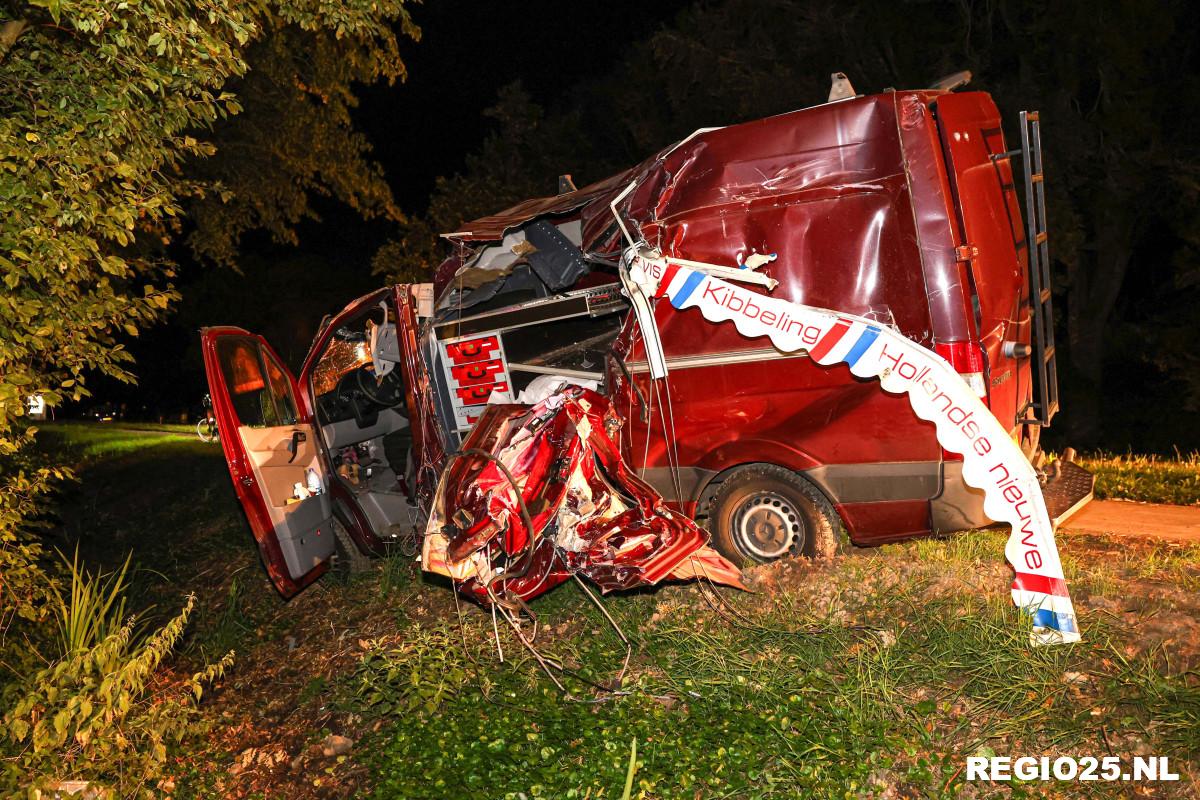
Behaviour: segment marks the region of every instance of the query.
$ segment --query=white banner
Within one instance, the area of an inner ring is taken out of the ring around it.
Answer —
[[[760,294],[680,264],[642,245],[625,251],[626,280],[637,283],[643,297],[666,298],[676,310],[696,308],[711,322],[733,322],[739,332],[749,338],[768,337],[774,346],[785,352],[806,351],[819,365],[847,364],[855,377],[879,379],[884,390],[907,396],[916,415],[935,424],[937,440],[945,449],[963,455],[963,480],[985,493],[984,511],[991,519],[1012,526],[1005,553],[1016,574],[1012,588],[1013,602],[1033,615],[1032,643],[1041,644],[1079,641],[1080,635],[1037,475],[1019,447],[956,371],[943,358],[890,328],[864,318],[806,306]],[[647,335],[647,345],[658,338]]]

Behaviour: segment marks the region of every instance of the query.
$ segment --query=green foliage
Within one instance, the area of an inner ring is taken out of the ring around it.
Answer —
[[[367,651],[357,670],[354,683],[358,700],[364,708],[378,714],[401,714],[421,709],[428,713],[436,711],[444,701],[457,695],[471,676],[457,635],[447,624],[428,630],[417,627],[397,646],[388,648],[378,641],[367,642]]]
[[[90,650],[99,643],[107,639],[123,627],[126,604],[125,593],[128,587],[126,576],[132,555],[128,556],[119,571],[108,574],[98,573],[93,575],[80,564],[77,548],[71,561],[60,554],[70,576],[70,594],[65,597],[56,585],[53,590],[56,598],[54,614],[58,627],[61,649],[60,656],[64,658],[83,650]]]
[[[61,470],[37,463],[27,452],[32,433],[21,424],[27,395],[41,394],[50,406],[87,396],[86,378],[97,373],[132,382],[131,358],[122,341],[158,321],[178,297],[166,245],[183,230],[182,216],[195,211],[194,247],[227,262],[239,235],[249,227],[264,227],[286,239],[289,225],[309,214],[306,200],[313,191],[331,194],[364,213],[391,213],[391,201],[378,170],[366,161],[366,143],[349,127],[353,83],[404,76],[396,33],[418,36],[400,0],[252,0],[113,2],[106,0],[36,0],[0,5],[0,364],[0,615],[36,618],[49,586],[40,577],[41,552],[30,522]],[[232,122],[245,109],[245,125]]]
[[[636,640],[629,671],[619,691],[608,693],[565,676],[572,699],[558,693],[512,636],[501,627],[506,662],[497,663],[489,619],[469,612],[464,621],[466,643],[451,624],[413,636],[404,630],[393,652],[377,646],[368,650],[351,686],[361,711],[393,722],[360,747],[375,779],[374,797],[619,797],[633,774],[629,797],[735,797],[758,798],[887,796],[956,797],[967,791],[961,769],[966,756],[1003,746],[1014,752],[1128,752],[1140,740],[1179,763],[1195,756],[1197,707],[1195,680],[1153,653],[1131,656],[1138,627],[1087,609],[1083,642],[1067,647],[1030,647],[1028,619],[1010,605],[1002,553],[1005,533],[983,532],[957,538],[896,545],[842,560],[831,569],[800,565],[762,573],[759,594],[723,593],[726,612],[701,602],[693,589],[665,589],[654,596],[607,598],[602,602]],[[600,616],[579,593],[566,586],[535,604],[540,619],[570,632],[536,640],[542,653],[601,683],[617,669],[623,656]],[[1065,787],[1066,796],[1088,796],[1089,786]],[[980,597],[980,575],[997,590]],[[880,631],[850,629],[847,622],[880,626]],[[452,691],[440,687],[452,675]]]
[[[385,554],[380,560],[379,592],[380,597],[387,598],[399,591],[410,587],[416,581],[419,568],[415,561],[415,543],[411,550],[406,544],[393,544],[387,548]]]
[[[182,635],[195,601],[190,596],[180,613],[141,643],[135,640],[132,620],[88,649],[75,651],[41,670],[29,680],[4,716],[6,771],[0,778],[6,791],[23,791],[33,798],[66,780],[85,781],[115,797],[153,796],[153,783],[162,776],[168,761],[168,747],[180,742],[190,729],[204,685],[220,677],[232,662],[232,653],[183,680],[174,680],[163,674],[160,666]]]
[[[216,128],[211,140],[216,154],[199,165],[194,172],[222,189],[191,200],[187,213],[197,226],[187,240],[197,255],[223,264],[235,261],[240,237],[251,229],[267,230],[279,242],[296,243],[294,226],[303,219],[318,219],[308,200],[312,194],[329,195],[366,217],[383,216],[398,222],[402,220],[380,166],[369,160],[370,146],[366,138],[352,128],[351,112],[357,105],[355,85],[404,79],[406,74],[394,30],[417,41],[421,34],[399,0],[379,3],[281,3],[267,14],[266,34],[246,51],[247,72],[227,87],[243,99],[244,111]],[[301,5],[321,10],[313,15]]]
[[[54,483],[70,476],[70,470],[38,464],[31,446],[33,429],[26,428],[0,437],[0,631],[8,630],[15,618],[34,622],[45,617],[54,586],[53,574],[47,574],[43,567],[45,551],[37,535],[45,524],[36,517]]]

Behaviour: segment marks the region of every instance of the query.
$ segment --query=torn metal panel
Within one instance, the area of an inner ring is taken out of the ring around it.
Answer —
[[[445,471],[435,497],[423,551],[423,568],[459,581],[461,590],[485,603],[495,596],[529,599],[580,573],[606,592],[701,576],[712,581],[741,587],[738,569],[706,545],[707,535],[688,518],[668,508],[657,493],[628,469],[610,435],[622,424],[603,396],[582,387],[569,387],[533,406],[490,405],[455,459]]]
[[[533,220],[549,216],[569,214],[609,191],[615,186],[622,187],[628,182],[627,172],[619,174],[571,192],[548,197],[529,199],[501,212],[466,223],[458,231],[442,234],[444,238],[462,242],[477,242],[496,241],[502,239],[506,233]]]

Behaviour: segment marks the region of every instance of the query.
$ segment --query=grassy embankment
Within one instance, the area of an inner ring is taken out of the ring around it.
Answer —
[[[358,579],[327,578],[286,605],[270,591],[233,498],[218,448],[192,439],[60,428],[61,443],[91,455],[62,527],[94,557],[117,563],[130,549],[141,571],[139,602],[172,603],[189,590],[199,593],[198,624],[180,658],[181,674],[201,658],[236,648],[239,659],[221,686],[205,697],[208,730],[178,754],[177,796],[556,797],[621,798],[633,742],[638,742],[633,797],[958,796],[1095,795],[1097,784],[965,785],[963,767],[967,755],[1167,755],[1183,782],[1150,786],[1164,796],[1194,796],[1200,745],[1200,599],[1200,549],[1069,537],[1059,542],[1085,637],[1081,645],[1033,649],[1026,644],[1026,623],[1009,607],[1003,533],[991,532],[863,550],[830,564],[791,563],[750,571],[753,594],[722,591],[716,600],[692,585],[602,599],[635,645],[624,683],[606,690],[567,676],[571,698],[562,697],[515,638],[501,628],[504,663],[498,661],[490,616],[465,606],[460,620],[448,588],[425,580],[407,557],[397,554]],[[532,604],[544,627],[536,645],[596,684],[615,677],[626,652],[602,616],[570,583]],[[354,740],[348,753],[321,747],[329,733]]]
[[[1182,505],[1200,505],[1200,453],[1176,454],[1175,458],[1129,454],[1121,455],[1099,452],[1085,455],[1079,459],[1080,465],[1096,474],[1096,498],[1101,499],[1118,499]]]

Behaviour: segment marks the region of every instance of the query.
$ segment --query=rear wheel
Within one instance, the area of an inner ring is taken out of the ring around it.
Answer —
[[[843,536],[840,520],[832,506],[816,488],[794,472],[775,465],[761,464],[739,468],[722,481],[711,494],[702,512],[712,536],[712,544],[724,555],[740,565],[770,562],[786,556],[830,557],[840,549]]]

